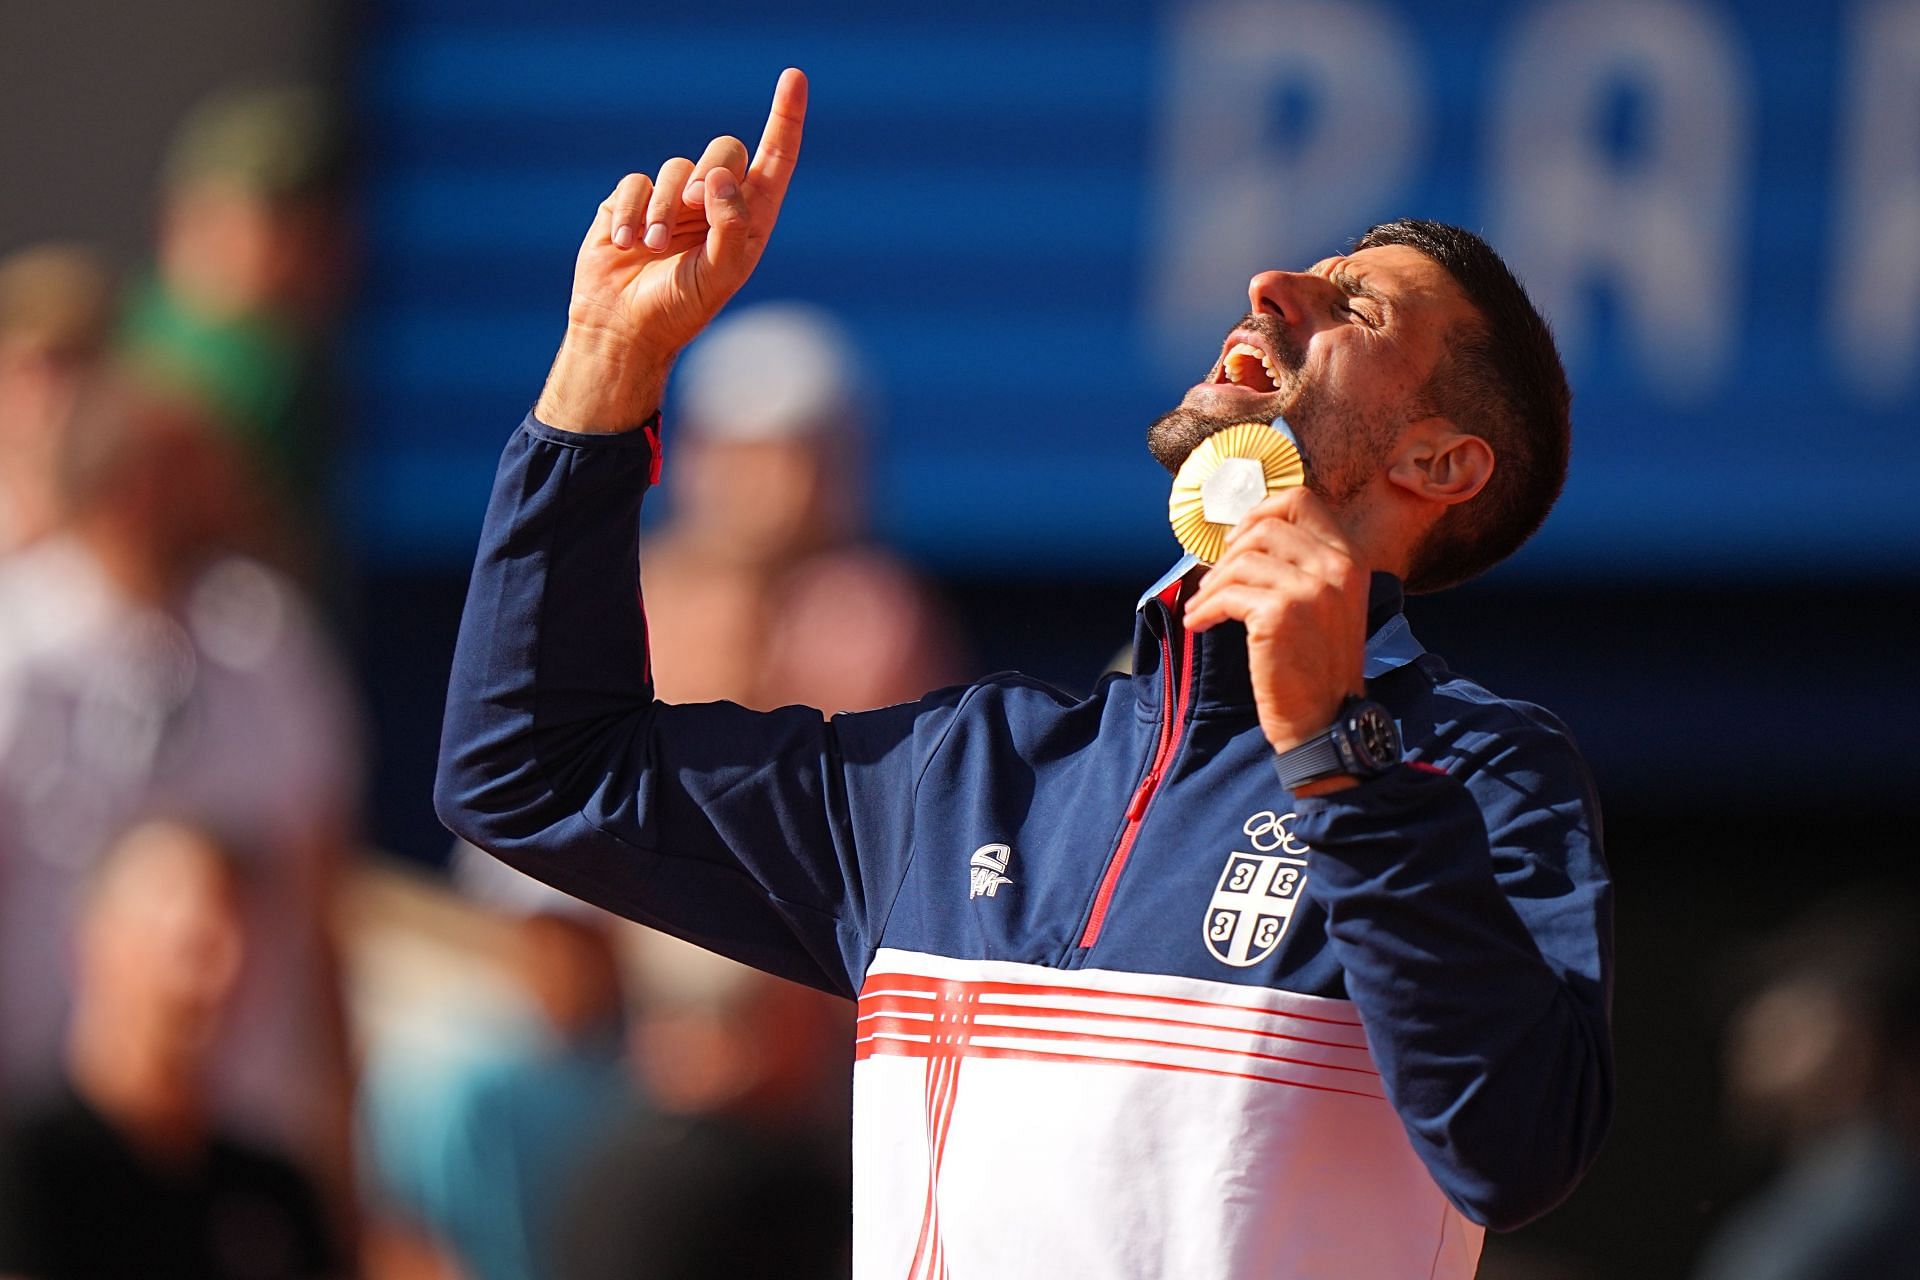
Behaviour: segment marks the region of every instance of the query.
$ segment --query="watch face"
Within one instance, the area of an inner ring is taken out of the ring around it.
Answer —
[[[1354,728],[1354,742],[1368,767],[1375,770],[1384,770],[1398,762],[1401,756],[1401,748],[1396,726],[1384,708],[1376,704],[1368,704],[1356,709]]]

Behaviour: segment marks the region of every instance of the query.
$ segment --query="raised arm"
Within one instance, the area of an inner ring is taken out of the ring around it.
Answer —
[[[806,82],[792,70],[782,77],[761,151],[750,167],[737,140],[717,138],[699,164],[672,159],[654,179],[630,175],[603,204],[580,252],[567,336],[537,410],[508,441],[488,509],[453,664],[435,798],[443,822],[471,842],[556,887],[764,970],[847,994],[905,866],[918,768],[952,706],[941,697],[826,722],[810,707],[757,713],[726,703],[674,707],[654,699],[638,570],[638,518],[643,492],[658,475],[658,400],[671,360],[744,281],[765,246],[798,150]]]

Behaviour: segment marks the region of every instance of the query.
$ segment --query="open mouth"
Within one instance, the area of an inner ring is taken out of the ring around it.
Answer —
[[[1275,372],[1265,352],[1247,341],[1234,342],[1223,356],[1212,381],[1218,384],[1232,384],[1255,392],[1272,393],[1278,389]]]

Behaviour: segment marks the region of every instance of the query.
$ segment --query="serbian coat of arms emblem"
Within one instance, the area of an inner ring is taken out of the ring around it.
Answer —
[[[1235,851],[1230,854],[1207,909],[1203,932],[1207,947],[1216,959],[1232,967],[1248,967],[1263,961],[1275,951],[1287,930],[1304,885],[1308,863],[1304,855],[1309,849],[1286,832],[1283,818],[1263,812],[1247,822],[1247,831],[1253,843],[1279,850],[1273,853]]]

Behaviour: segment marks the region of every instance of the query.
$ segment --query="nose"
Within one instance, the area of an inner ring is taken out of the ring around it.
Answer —
[[[1251,311],[1255,314],[1273,315],[1290,326],[1308,326],[1317,315],[1327,312],[1329,296],[1338,292],[1330,282],[1313,273],[1272,270],[1257,274],[1250,281],[1248,293]]]

